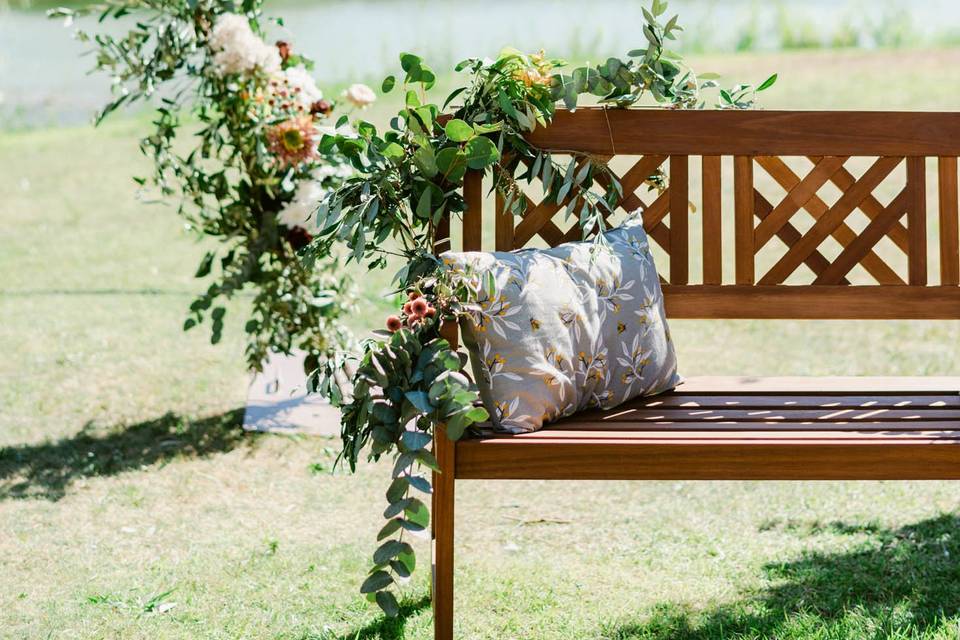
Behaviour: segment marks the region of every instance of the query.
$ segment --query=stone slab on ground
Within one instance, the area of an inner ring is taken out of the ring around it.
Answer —
[[[338,436],[340,432],[340,412],[319,395],[306,393],[306,377],[303,371],[304,354],[299,353],[289,356],[273,353],[270,357],[262,371],[254,376],[248,391],[243,428],[248,431],[283,433],[295,433],[328,436]]]

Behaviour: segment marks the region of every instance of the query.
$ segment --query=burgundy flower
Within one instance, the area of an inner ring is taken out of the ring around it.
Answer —
[[[298,251],[309,244],[313,239],[312,235],[301,227],[295,227],[287,229],[285,236],[287,240],[294,249]]]
[[[391,332],[395,332],[401,329],[403,325],[401,319],[395,315],[390,315],[386,321],[386,325],[387,329]]]

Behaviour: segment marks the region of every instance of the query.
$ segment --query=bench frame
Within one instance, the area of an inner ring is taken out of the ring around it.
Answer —
[[[662,278],[668,318],[837,319],[960,319],[960,226],[958,222],[958,157],[960,153],[960,113],[615,110],[588,108],[557,113],[552,125],[528,136],[533,146],[559,154],[568,151],[589,153],[594,161],[608,162],[617,156],[640,156],[621,177],[625,209],[641,209],[650,240],[669,256],[668,276]],[[849,440],[779,439],[658,441],[621,437],[573,442],[559,437],[467,439],[452,443],[440,428],[435,439],[435,452],[442,472],[433,474],[434,620],[436,640],[453,639],[453,609],[455,484],[457,479],[821,479],[960,479],[960,448],[954,438],[860,438]],[[960,394],[960,378],[842,379],[779,379],[771,382],[780,394]],[[523,218],[515,219],[498,197],[494,214],[496,251],[524,248],[537,236],[551,246],[579,238],[579,228],[562,231],[553,220],[565,206],[531,201]],[[482,250],[483,174],[471,171],[465,178],[461,244],[464,251]],[[702,156],[700,217],[702,273],[695,283],[690,282],[689,156]],[[733,156],[734,273],[730,282],[723,277],[722,157]],[[663,165],[669,176],[669,189],[653,198],[636,193],[651,172]],[[903,186],[886,206],[872,191],[904,168]],[[930,284],[928,225],[939,227],[937,284]],[[903,255],[904,268],[889,263],[874,250],[880,240],[889,240]],[[771,202],[758,188],[760,170],[786,193],[779,202]],[[927,218],[928,167],[932,168],[938,196],[938,216]],[[843,164],[856,155],[877,158],[858,178]],[[805,156],[813,168],[801,176],[781,157]],[[756,259],[775,237],[787,248],[773,259]],[[450,248],[450,219],[441,224],[439,252]],[[857,232],[846,220],[857,209],[869,220]],[[842,248],[831,260],[819,248],[830,237]],[[841,193],[830,206],[817,193],[825,184]],[[813,224],[796,226],[790,220],[808,214]],[[457,327],[447,327],[444,335],[456,345]],[[713,390],[732,381],[698,381]],[[803,271],[812,272],[813,282],[803,282]],[[751,383],[742,381],[731,388],[742,390]],[[774,262],[764,273],[758,273],[765,262]]]

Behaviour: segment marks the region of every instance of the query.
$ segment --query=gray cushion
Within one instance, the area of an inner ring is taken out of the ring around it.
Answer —
[[[679,383],[675,351],[665,317],[662,290],[640,217],[635,216],[618,228],[605,234],[606,244],[576,241],[545,250],[529,249],[512,252],[446,252],[442,257],[446,267],[481,281],[489,272],[497,284],[492,298],[481,292],[480,309],[462,323],[462,331],[482,398],[496,428],[512,432],[536,431],[545,423],[590,407],[611,408],[631,398],[668,391]]]

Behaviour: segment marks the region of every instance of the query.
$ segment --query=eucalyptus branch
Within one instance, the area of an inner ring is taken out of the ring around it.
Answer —
[[[660,22],[667,2],[654,0],[643,27],[646,47],[629,52],[626,59],[611,58],[599,65],[578,67],[564,73],[565,61],[506,48],[495,60],[467,59],[454,70],[468,74],[466,81],[439,105],[428,100],[437,76],[421,58],[411,53],[400,54],[401,79],[389,75],[381,86],[385,94],[399,86],[404,93],[404,104],[383,134],[367,122],[356,122],[356,134],[327,135],[319,148],[344,155],[357,173],[322,201],[316,214],[320,229],[308,252],[322,257],[344,244],[352,261],[366,261],[370,269],[385,266],[387,256],[401,256],[405,263],[394,278],[399,289],[411,295],[400,314],[387,318],[387,333],[365,342],[351,382],[337,381],[338,366],[348,360],[339,356],[315,376],[312,383],[342,409],[342,452],[339,461],[353,468],[364,450],[373,460],[390,453],[394,456],[393,484],[387,494],[389,504],[373,567],[361,590],[392,616],[398,611],[396,599],[388,590],[412,572],[404,540],[393,534],[428,523],[418,520],[422,503],[410,496],[411,466],[418,463],[435,470],[436,462],[426,449],[440,425],[453,440],[488,415],[479,407],[476,388],[460,371],[467,356],[454,352],[439,334],[439,317],[452,321],[476,305],[481,293],[491,297],[494,284],[469,277],[453,278],[433,255],[439,221],[465,211],[462,189],[467,170],[489,173],[506,209],[521,217],[528,212],[522,183],[541,183],[547,199],[577,218],[581,236],[602,241],[608,218],[625,199],[622,184],[603,158],[576,151],[550,153],[530,145],[525,136],[538,127],[549,126],[558,104],[575,110],[584,93],[610,107],[631,107],[647,97],[668,108],[704,108],[702,90],[717,86],[708,73],[698,77],[666,46],[681,30],[676,17]],[[755,89],[744,84],[720,95],[721,105],[749,106],[757,93],[771,86],[775,76]],[[667,176],[657,169],[645,181],[651,189],[665,189]],[[556,155],[570,156],[561,163]]]

